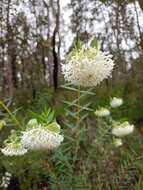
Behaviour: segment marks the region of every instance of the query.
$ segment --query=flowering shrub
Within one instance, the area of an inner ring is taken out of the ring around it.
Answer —
[[[123,103],[122,98],[113,97],[108,105],[100,107],[96,109],[93,104],[93,99],[95,102],[95,94],[92,88],[84,90],[81,87],[94,87],[110,76],[114,66],[114,62],[111,58],[112,56],[105,54],[94,46],[85,48],[74,49],[67,58],[67,63],[62,66],[62,70],[65,80],[71,83],[62,86],[65,92],[70,91],[72,100],[63,100],[60,109],[58,117],[55,117],[55,113],[49,107],[46,103],[33,107],[38,112],[31,112],[32,117],[24,119],[20,123],[6,105],[1,102],[1,106],[6,110],[11,117],[10,123],[14,123],[14,128],[18,127],[18,129],[12,130],[9,136],[4,142],[4,146],[1,150],[4,159],[2,159],[5,170],[15,175],[22,190],[29,189],[49,189],[53,190],[82,189],[90,190],[97,186],[97,189],[120,189],[118,185],[122,185],[123,181],[127,174],[126,186],[130,184],[130,177],[129,166],[134,164],[134,160],[139,159],[136,153],[130,152],[130,155],[126,155],[123,150],[125,145],[130,146],[123,139],[127,139],[126,135],[131,134],[134,130],[134,126],[127,121],[119,120],[114,119],[112,113],[120,107]],[[0,121],[0,129],[5,130],[10,121],[6,119]],[[128,161],[128,157],[133,158],[122,165],[117,170],[117,164],[124,159]],[[42,105],[44,105],[42,113],[40,112]],[[7,188],[9,184],[2,183]],[[134,135],[130,137],[132,142]],[[65,109],[63,113],[61,107]],[[78,87],[70,86],[73,85]]]
[[[108,129],[108,123],[110,123],[110,126],[109,131],[111,128],[111,134],[113,135],[113,145],[114,143],[116,147],[121,146],[123,144],[121,139],[117,138],[118,137],[122,137],[127,135],[133,132],[134,128],[134,125],[130,125],[128,121],[121,122],[119,121],[115,121],[112,117],[110,112],[112,111],[109,111],[113,108],[117,108],[121,106],[123,104],[123,100],[120,98],[118,98],[114,97],[110,102],[109,109],[105,108],[103,108],[103,107],[95,111],[95,115],[102,118],[106,117],[106,120],[108,120],[104,122],[106,126],[106,122],[107,124],[107,133],[109,132]],[[114,138],[115,135],[116,138]],[[99,124],[100,126],[100,123]],[[106,134],[106,131],[105,132]]]

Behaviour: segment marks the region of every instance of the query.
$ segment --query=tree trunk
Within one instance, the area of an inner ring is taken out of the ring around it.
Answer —
[[[60,16],[60,5],[59,0],[57,0],[57,8],[55,16],[56,18],[56,25],[53,33],[52,46],[53,50],[52,48],[53,58],[54,67],[53,70],[53,78],[54,86],[55,92],[58,87],[58,76],[59,66],[59,62],[60,46],[60,41],[59,32],[59,28],[60,20],[59,22]],[[58,43],[56,40],[58,37]]]
[[[4,64],[3,71],[3,91],[5,96],[13,96],[13,78],[12,73],[13,75],[12,70],[12,59],[10,54],[11,52],[11,31],[12,33],[9,21],[10,11],[10,6],[11,0],[8,0],[7,5],[7,16],[6,20],[7,28],[7,36],[6,36],[8,47],[7,54],[6,54],[4,59],[3,60],[3,66]]]

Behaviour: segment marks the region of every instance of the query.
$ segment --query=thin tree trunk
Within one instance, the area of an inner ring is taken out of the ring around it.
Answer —
[[[60,20],[59,22],[60,16],[60,2],[61,1],[57,0],[57,4],[56,17],[56,24],[53,34],[52,45],[53,51],[52,49],[53,55],[53,61],[54,65],[53,72],[53,78],[54,86],[55,92],[58,87],[58,76],[59,66],[59,62],[60,46],[60,41],[59,32],[59,28]],[[58,43],[57,45],[56,37],[58,37]]]
[[[11,41],[10,43],[11,30],[9,20],[10,12],[10,8],[11,0],[8,0],[7,5],[7,21],[6,19],[7,27],[7,39],[8,49],[7,54],[9,54],[4,56],[8,58],[4,60],[4,66],[3,81],[3,87],[4,95],[7,96],[13,96],[13,90],[12,69],[11,61],[12,61],[10,54],[11,50]]]

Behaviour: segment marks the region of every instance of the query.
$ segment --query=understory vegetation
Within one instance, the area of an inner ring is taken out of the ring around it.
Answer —
[[[120,190],[129,189],[141,190],[143,186],[142,181],[143,169],[142,165],[143,161],[142,146],[142,133],[141,122],[137,116],[134,118],[133,116],[136,109],[135,105],[131,105],[125,97],[123,98],[124,104],[118,108],[112,109],[111,110],[114,120],[126,120],[128,118],[132,119],[131,122],[134,123],[135,127],[134,133],[128,136],[122,137],[123,145],[118,147],[114,144],[110,133],[109,132],[110,128],[106,119],[98,118],[95,116],[94,111],[99,107],[106,107],[109,105],[110,99],[113,95],[121,95],[121,89],[117,92],[116,88],[109,96],[103,97],[105,92],[104,86],[99,90],[96,91],[92,90],[82,92],[80,102],[81,104],[80,123],[77,128],[76,121],[77,123],[76,112],[76,89],[67,85],[60,88],[59,92],[55,94],[55,98],[53,101],[53,95],[45,92],[41,95],[36,97],[36,99],[26,104],[22,108],[23,102],[18,105],[12,105],[12,99],[5,100],[5,105],[7,105],[12,112],[13,116],[17,118],[20,123],[24,127],[27,122],[30,118],[38,118],[42,116],[46,119],[53,109],[55,118],[61,126],[62,133],[64,134],[64,142],[56,149],[52,151],[32,151],[22,156],[7,157],[1,154],[1,180],[7,171],[11,175],[8,187],[12,189],[59,189],[66,190],[68,189],[81,190],[120,189]],[[1,106],[1,119],[6,121],[7,125],[1,131],[2,137],[1,142],[6,138],[12,128],[16,128],[15,124],[9,115]],[[141,110],[137,112],[142,112]]]

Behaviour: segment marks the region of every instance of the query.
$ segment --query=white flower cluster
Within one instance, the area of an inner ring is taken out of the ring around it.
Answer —
[[[95,115],[99,117],[105,117],[110,115],[110,111],[106,108],[103,107],[95,111]],[[116,108],[122,105],[123,104],[123,100],[120,98],[113,97],[110,102],[110,106],[113,108]]]
[[[110,111],[108,109],[104,108],[100,108],[100,109],[95,111],[95,115],[99,117],[105,117],[110,115]]]
[[[99,109],[94,112],[97,117],[106,117],[110,120],[108,121],[113,123],[111,123],[111,126],[113,126],[111,132],[113,136],[113,145],[114,143],[115,147],[117,147],[121,146],[123,143],[121,137],[131,134],[134,130],[134,125],[132,125],[127,121],[120,123],[122,122],[115,122],[110,115],[111,113],[109,112],[111,111],[106,108],[103,107]],[[111,101],[110,102],[110,108],[109,106],[110,110],[112,108],[116,108],[122,105],[123,104],[123,100],[121,98],[113,97]],[[108,117],[109,116],[111,117]]]
[[[50,150],[59,146],[63,140],[63,136],[55,132],[53,132],[40,125],[32,129],[28,130],[24,132],[21,138],[21,142],[24,147],[31,150]]]
[[[1,149],[1,152],[6,156],[19,156],[24,155],[27,151],[27,149],[23,148],[20,143],[19,145],[17,144],[10,143],[5,146],[5,147]]]
[[[120,124],[115,125],[112,130],[112,134],[118,137],[122,137],[127,135],[133,132],[134,130],[134,125],[129,124],[129,123],[130,122],[126,121]]]
[[[32,119],[28,122],[27,127],[27,128],[25,131],[24,130],[20,136],[16,134],[16,131],[12,131],[10,136],[9,137],[5,142],[5,147],[1,149],[1,151],[4,155],[9,156],[20,155],[24,155],[29,150],[50,150],[55,148],[59,146],[63,140],[63,135],[60,135],[60,126],[55,122],[52,123],[48,125],[46,124],[39,124],[36,119]]]
[[[11,173],[7,172],[6,171],[1,180],[0,188],[1,187],[7,189],[8,185],[10,184],[11,176],[12,176]]]
[[[113,97],[111,101],[110,100],[110,105],[112,108],[116,108],[121,106],[123,104],[123,100],[121,98]]]
[[[1,151],[4,155],[9,156],[17,156],[24,155],[27,151],[27,149],[26,149],[21,145],[20,138],[17,131],[13,130],[12,129],[11,133],[6,141],[4,142],[5,146],[5,147],[1,149]]]
[[[64,75],[65,80],[73,84],[74,85],[80,85],[84,87],[89,87],[96,86],[105,79],[109,77],[110,76],[114,66],[114,61],[110,58],[112,58],[112,55],[108,55],[101,51],[95,48],[90,47],[86,49],[81,49],[71,53],[67,60],[67,64],[63,64],[62,67],[62,71]]]

